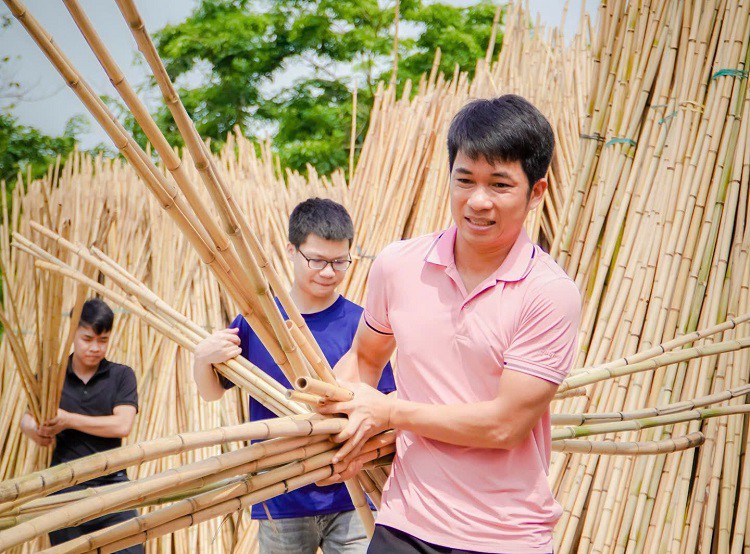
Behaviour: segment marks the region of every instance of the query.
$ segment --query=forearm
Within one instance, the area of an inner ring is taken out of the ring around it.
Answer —
[[[68,416],[69,420],[66,428],[75,429],[88,434],[108,438],[123,438],[129,435],[132,428],[132,421],[118,414],[103,416],[90,416],[71,412]]]
[[[211,364],[200,359],[196,358],[194,362],[194,378],[199,394],[203,400],[210,401],[219,400],[224,395],[225,390],[221,383],[215,370]]]
[[[29,412],[25,412],[20,421],[20,427],[23,434],[32,439],[32,432],[36,430],[37,426],[35,421],[33,417]]]
[[[529,435],[529,428],[517,424],[511,414],[507,413],[496,400],[465,404],[441,405],[427,404],[395,399],[390,410],[390,426],[396,429],[409,431],[424,437],[454,445],[481,448],[512,449]]]
[[[353,347],[344,355],[336,366],[335,370],[337,379],[341,381],[355,383],[362,382],[376,388],[383,370],[383,365],[378,367],[377,363],[364,354],[360,350]]]

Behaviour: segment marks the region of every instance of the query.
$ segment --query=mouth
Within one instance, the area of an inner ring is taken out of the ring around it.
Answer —
[[[486,228],[490,227],[495,224],[495,221],[486,218],[472,217],[465,217],[465,220],[473,227],[482,228]]]

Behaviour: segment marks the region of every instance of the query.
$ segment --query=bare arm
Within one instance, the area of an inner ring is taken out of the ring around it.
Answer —
[[[134,406],[127,404],[114,406],[112,415],[100,416],[92,416],[59,410],[56,416],[42,425],[39,430],[40,435],[51,438],[66,429],[73,429],[100,437],[115,438],[123,438],[128,436],[132,429],[137,410]]]
[[[193,376],[201,398],[207,401],[214,401],[220,399],[226,391],[222,385],[212,364],[223,363],[241,354],[240,340],[237,334],[239,329],[228,328],[214,333],[199,343],[196,348],[194,354]]]
[[[358,328],[349,351],[341,358],[334,368],[334,372],[340,380],[353,383],[362,382],[374,388],[379,382],[383,369],[390,359],[396,345],[395,341],[392,335],[381,334],[371,329],[365,322],[364,317],[360,319]]]
[[[456,445],[485,448],[511,449],[524,442],[547,409],[558,388],[557,384],[517,371],[506,370],[500,380],[499,393],[493,400],[475,403],[447,405],[427,404],[398,400],[392,403],[389,418],[391,427],[411,431],[424,437]]]
[[[493,400],[475,403],[446,405],[412,402],[385,395],[364,384],[350,384],[356,395],[352,401],[327,404],[318,409],[323,414],[346,413],[349,417],[349,424],[335,439],[347,442],[336,455],[334,462],[349,458],[356,455],[365,441],[376,434],[390,428],[410,431],[430,439],[456,445],[483,448],[511,449],[525,440],[549,406],[558,385],[524,373],[507,370],[501,376],[498,394]]]

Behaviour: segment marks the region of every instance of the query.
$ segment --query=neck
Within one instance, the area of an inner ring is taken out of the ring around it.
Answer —
[[[99,364],[92,366],[87,365],[77,359],[75,355],[72,358],[72,368],[75,374],[81,378],[89,378],[95,373],[98,368]]]
[[[324,310],[332,305],[339,298],[339,293],[334,291],[331,295],[324,297],[316,297],[306,294],[297,287],[295,282],[290,291],[290,295],[295,305],[302,314],[316,313]]]
[[[459,234],[457,234],[454,249],[454,257],[456,266],[460,273],[464,271],[474,274],[484,274],[489,275],[500,267],[504,261],[518,238],[518,234],[511,242],[500,245],[495,245],[485,248],[478,248],[466,243]]]

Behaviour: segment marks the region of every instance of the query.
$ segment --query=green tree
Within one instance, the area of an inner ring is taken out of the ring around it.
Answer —
[[[75,148],[77,135],[82,131],[86,124],[84,118],[76,117],[69,120],[62,136],[58,137],[51,137],[34,128],[20,124],[14,117],[7,113],[0,112],[0,180],[5,180],[12,187],[19,171],[25,176],[30,167],[32,178],[42,177],[47,171],[48,165],[53,164],[58,154],[64,158]]]
[[[180,95],[199,132],[217,147],[236,124],[251,138],[273,133],[274,145],[286,166],[301,170],[310,162],[321,174],[348,165],[352,82],[358,83],[358,139],[361,143],[378,80],[390,78],[395,6],[394,0],[384,6],[376,0],[272,0],[263,3],[246,0],[202,0],[191,16],[178,25],[167,26],[156,34],[156,44],[171,77],[181,84]],[[421,0],[401,0],[398,79],[400,85],[430,70],[437,46],[442,50],[440,70],[452,75],[456,64],[464,71],[473,72],[477,59],[485,56],[496,6],[489,0],[465,8],[439,4],[426,4]],[[167,110],[161,107],[156,117],[172,142],[181,142]],[[289,80],[292,73],[301,74],[282,90],[277,90],[279,79]],[[198,86],[187,86],[198,79]]]

